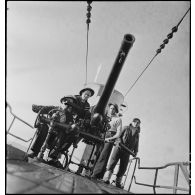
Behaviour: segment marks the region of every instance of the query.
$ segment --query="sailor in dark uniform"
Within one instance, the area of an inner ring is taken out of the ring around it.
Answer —
[[[90,88],[83,88],[79,93],[79,95],[70,96],[66,96],[62,98],[61,99],[62,106],[66,104],[65,108],[58,108],[60,109],[64,109],[64,115],[63,112],[58,112],[52,116],[58,118],[58,121],[64,123],[68,124],[72,124],[73,122],[73,115],[77,114],[76,115],[80,118],[84,118],[83,119],[87,117],[90,118],[90,111],[89,113],[90,106],[88,102],[88,98],[94,95],[94,91]],[[43,123],[38,127],[37,136],[35,141],[31,149],[33,151],[31,154],[27,155],[32,158],[37,156],[45,140],[48,133],[48,125]],[[49,149],[52,148],[52,142],[55,136],[51,136],[48,143]],[[62,139],[58,142],[58,148],[60,147],[62,143],[61,141]],[[71,107],[71,104],[67,104],[67,100],[73,104]],[[67,149],[69,145],[73,144],[69,142],[68,146],[64,149]],[[74,141],[76,140],[71,140]]]
[[[50,153],[49,157],[53,158],[52,159],[49,163],[53,165],[57,165],[58,164],[60,166],[58,159],[59,159],[61,154],[63,151],[67,151],[73,143],[74,148],[75,147],[77,147],[77,144],[82,138],[79,137],[77,132],[77,128],[73,123],[70,133],[66,134],[67,133],[63,133],[58,143],[52,150]],[[90,121],[91,114],[89,110],[90,108],[90,106],[87,100],[94,94],[94,91],[93,90],[89,88],[84,88],[86,89],[81,90],[79,94],[81,95],[77,95],[73,96],[75,101],[74,102],[72,105],[74,109],[74,113],[76,114],[78,118],[85,119]]]
[[[71,125],[72,123],[73,125],[73,119],[72,106],[70,106],[66,103],[69,102],[73,102],[74,100],[74,98],[70,97],[63,97],[61,100],[62,106],[60,107],[58,107],[57,111],[52,115],[51,119],[55,119],[56,122],[58,122]],[[31,148],[31,150],[34,152],[28,155],[28,156],[32,158],[37,156],[47,136],[49,127],[48,126],[46,123],[40,123],[37,128],[38,129],[37,133],[36,138]],[[52,144],[55,138],[55,134],[52,134],[48,142],[48,149],[50,149],[52,148]],[[61,132],[60,130],[59,133]]]

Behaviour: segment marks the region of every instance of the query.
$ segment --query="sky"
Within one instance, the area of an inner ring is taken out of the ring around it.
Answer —
[[[37,115],[32,110],[32,104],[45,105],[60,105],[60,98],[65,95],[76,94],[84,87],[86,73],[85,68],[85,61],[87,38],[86,13],[87,3],[83,1],[54,2],[8,1],[7,22],[7,31],[6,100],[12,107],[14,113],[32,125]],[[189,161],[190,135],[190,90],[190,14],[188,13],[180,25],[178,31],[152,63],[125,98],[128,108],[123,117],[123,125],[128,125],[135,116],[141,119],[141,128],[139,150],[138,156],[140,157],[142,166],[162,166],[170,162]],[[124,1],[102,2],[92,2],[91,21],[89,29],[89,46],[87,76],[88,83],[93,82],[98,68],[101,64],[101,69],[96,82],[105,84],[118,52],[124,35],[129,33],[135,36],[135,42],[128,55],[116,84],[115,88],[124,95],[155,54],[157,50],[171,30],[180,20],[190,6],[190,1],[158,1],[136,2]],[[16,122],[14,132],[27,138],[32,136],[34,131]],[[150,181],[149,175],[144,176],[140,175],[138,181],[145,177],[145,181]],[[167,171],[161,177],[161,181],[169,184],[165,178]],[[8,124],[11,124],[7,113]]]

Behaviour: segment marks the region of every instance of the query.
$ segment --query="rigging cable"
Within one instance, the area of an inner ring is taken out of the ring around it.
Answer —
[[[88,57],[88,42],[89,28],[89,24],[91,21],[90,16],[91,18],[91,13],[90,12],[92,8],[90,5],[92,2],[93,1],[87,1],[88,4],[87,9],[87,15],[86,13],[87,18],[86,22],[87,24],[87,41],[86,56],[86,72],[85,83],[86,86],[87,82],[87,71]]]
[[[190,9],[190,7],[181,19],[177,25],[172,28],[172,32],[168,34],[166,39],[163,42],[163,44],[161,44],[159,49],[156,50],[156,54],[154,56],[150,61],[149,63],[141,73],[135,81],[131,86],[126,93],[124,97],[128,96],[127,95],[135,85],[140,78],[146,70],[150,65],[155,58],[160,52],[161,54],[161,50],[165,48],[165,44],[168,44],[170,38],[171,39],[173,37],[173,33],[177,32],[179,26],[189,11]]]

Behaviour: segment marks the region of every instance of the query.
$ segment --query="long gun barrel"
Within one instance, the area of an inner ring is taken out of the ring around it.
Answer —
[[[113,66],[108,79],[105,86],[102,94],[95,108],[94,109],[94,113],[99,113],[100,115],[104,115],[105,109],[107,105],[109,99],[111,95],[115,85],[126,58],[131,47],[132,47],[135,40],[135,38],[133,35],[129,34],[125,34],[120,49],[116,58]]]

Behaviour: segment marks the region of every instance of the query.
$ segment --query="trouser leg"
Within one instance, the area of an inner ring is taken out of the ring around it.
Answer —
[[[48,131],[47,135],[43,144],[41,147],[40,152],[38,154],[37,158],[40,160],[42,160],[44,155],[45,150],[48,148],[48,142],[50,139],[50,138],[53,134],[54,129],[53,128],[51,125]]]
[[[56,138],[56,134],[51,134],[50,138],[48,140],[48,144],[47,149],[51,150],[52,149],[55,147],[57,136]]]
[[[129,159],[129,154],[125,153],[127,152],[121,151],[120,156],[120,163],[119,168],[117,173],[117,177],[122,177],[125,173],[128,165]]]
[[[65,140],[66,134],[64,132],[59,130],[57,137],[57,142],[56,142],[54,147],[51,151],[49,155],[49,156],[55,160],[57,160],[60,152],[61,150],[61,148],[63,144],[64,138]]]
[[[121,184],[122,179],[122,175],[121,177],[117,177],[116,180],[116,187],[123,188]]]
[[[110,160],[109,165],[108,163],[107,169],[108,171],[112,171],[112,173],[119,159],[120,155],[120,149],[117,145],[116,148],[115,146],[111,157]]]
[[[114,169],[119,159],[119,154],[120,152],[118,147],[116,145],[116,148],[115,146],[111,157],[110,160],[109,165],[108,163],[106,174],[105,172],[103,180],[107,183],[109,183],[109,181],[113,172]]]
[[[112,175],[113,172],[109,170],[107,170],[104,175],[103,179],[106,183],[110,183],[110,179]]]
[[[96,146],[94,155],[96,156],[96,161],[97,161],[100,155],[103,148],[103,144],[101,144],[97,143]]]
[[[75,145],[83,138],[80,138],[76,136],[75,135],[74,131],[72,134],[71,132],[68,136],[67,134],[66,137],[63,142],[61,146],[60,151],[63,152],[68,150],[73,143],[73,147],[75,143]]]
[[[95,168],[94,168],[92,177],[101,178],[103,178],[104,174],[106,170],[106,166],[111,152],[112,150],[113,144],[111,143],[105,143],[104,147],[95,166]]]
[[[125,153],[127,152],[121,151],[120,156],[120,163],[118,171],[116,177],[116,186],[120,188],[122,188],[121,182],[124,174],[125,174],[128,164],[129,160],[129,154]]]
[[[39,128],[38,129],[37,135],[35,140],[31,148],[32,151],[37,155],[39,152],[44,142],[48,132],[48,126],[45,124],[41,124],[41,127]]]

